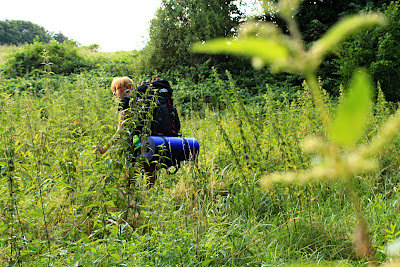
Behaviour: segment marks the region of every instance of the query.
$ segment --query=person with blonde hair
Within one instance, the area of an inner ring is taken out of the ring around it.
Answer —
[[[111,88],[113,95],[114,100],[118,103],[118,110],[119,114],[118,119],[118,126],[117,131],[114,135],[112,139],[108,144],[112,146],[122,135],[123,123],[126,118],[126,110],[129,109],[129,103],[131,99],[131,95],[133,82],[129,77],[117,77],[113,79],[111,84]],[[146,172],[149,176],[147,183],[148,183],[148,188],[151,188],[154,184],[156,178],[154,174],[155,170],[155,164],[149,164],[145,162],[143,166]],[[108,146],[94,146],[102,155],[108,150]],[[128,181],[128,187],[130,186],[132,175],[129,168],[127,169]],[[133,167],[135,162],[132,162]]]
[[[120,131],[123,127],[122,123],[124,119],[124,110],[126,109],[122,109],[121,106],[125,105],[129,105],[129,99],[131,92],[133,82],[132,81],[129,77],[118,77],[114,78],[111,84],[111,88],[113,95],[114,101],[119,102],[119,106],[118,111],[119,109],[118,127],[117,132],[109,143],[111,145],[113,145],[117,134],[120,134]],[[95,146],[96,149],[102,154],[103,154],[108,150],[108,146]]]

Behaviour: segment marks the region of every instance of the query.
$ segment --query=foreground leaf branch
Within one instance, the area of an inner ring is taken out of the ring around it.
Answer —
[[[351,35],[361,30],[386,24],[385,18],[377,13],[373,13],[350,16],[340,21],[329,30],[307,50],[300,34],[294,15],[301,1],[282,0],[275,4],[269,1],[263,1],[265,12],[278,13],[286,22],[290,32],[289,36],[279,31],[275,24],[257,21],[248,22],[242,27],[238,38],[218,39],[193,45],[193,52],[210,53],[226,53],[251,57],[255,69],[268,65],[273,73],[285,71],[302,75],[305,79],[312,93],[314,103],[324,125],[329,140],[313,137],[306,138],[303,143],[304,151],[315,154],[318,159],[317,164],[307,171],[275,173],[264,175],[261,180],[261,186],[267,189],[272,189],[272,185],[276,182],[284,182],[307,183],[311,181],[342,181],[346,186],[357,217],[358,223],[354,241],[358,255],[375,262],[375,255],[368,237],[367,224],[355,190],[352,185],[352,179],[362,173],[375,171],[379,165],[376,158],[386,145],[393,141],[400,128],[400,110],[388,120],[371,143],[367,145],[356,145],[363,133],[371,110],[373,95],[373,85],[367,73],[361,70],[355,74],[348,90],[335,115],[331,118],[328,107],[324,102],[316,73],[325,56],[337,49],[341,42]]]

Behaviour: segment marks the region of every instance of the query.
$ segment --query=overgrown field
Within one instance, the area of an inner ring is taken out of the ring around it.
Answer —
[[[221,93],[218,100],[223,108],[207,105],[206,99],[199,105],[177,102],[178,109],[185,104],[186,112],[181,116],[184,136],[197,138],[201,146],[198,162],[186,162],[176,175],[168,175],[162,170],[154,188],[147,190],[143,174],[138,175],[138,186],[129,192],[125,189],[126,182],[122,175],[123,158],[119,157],[118,146],[103,155],[96,154],[92,145],[105,144],[115,132],[117,124],[117,108],[111,97],[107,79],[82,74],[74,78],[49,76],[40,78],[44,88],[38,92],[24,90],[11,94],[11,82],[0,81],[0,213],[0,265],[54,266],[277,266],[292,263],[333,261],[348,266],[365,266],[365,262],[357,258],[352,243],[356,219],[348,194],[341,183],[277,184],[270,191],[260,188],[259,181],[263,175],[278,171],[297,171],[309,168],[318,158],[302,151],[302,140],[309,135],[325,136],[321,122],[315,110],[306,83],[293,101],[289,101],[285,94],[278,95],[269,88],[250,104],[243,104],[243,96],[232,81],[222,80],[215,75],[208,85]],[[399,236],[399,145],[396,141],[379,155],[380,168],[376,173],[358,176],[354,182],[369,225],[379,261],[388,261],[383,245]],[[365,135],[360,142],[368,143],[381,123],[389,117],[391,112],[388,103],[379,95]],[[189,90],[182,81],[173,85],[178,96]],[[332,112],[335,108],[336,101],[325,95],[325,99]]]

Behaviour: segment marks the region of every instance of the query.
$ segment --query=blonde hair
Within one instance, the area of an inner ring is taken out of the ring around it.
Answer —
[[[117,95],[118,96],[122,93],[119,91],[123,90],[123,88],[128,86],[132,86],[133,84],[132,80],[128,77],[124,76],[125,77],[115,77],[112,82],[111,85],[111,89],[113,93],[115,102],[116,101],[118,101]]]

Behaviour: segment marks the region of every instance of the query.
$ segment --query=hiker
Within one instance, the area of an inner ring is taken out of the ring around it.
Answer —
[[[122,131],[123,127],[123,123],[126,118],[126,113],[130,103],[133,81],[128,77],[118,77],[114,78],[111,84],[111,88],[115,101],[118,102],[118,110],[119,114],[118,119],[118,127],[117,131],[114,135],[109,143],[110,146],[114,145],[115,141],[124,136]],[[148,163],[144,162],[143,165],[145,171],[148,176],[147,183],[147,188],[150,189],[154,184],[156,179],[155,170],[155,163]],[[129,189],[131,183],[132,177],[131,169],[129,167],[127,170],[128,186]],[[108,150],[108,146],[95,146],[96,149],[102,154]],[[135,164],[135,158],[129,159],[132,164],[132,168]]]
[[[178,114],[172,98],[173,90],[167,80],[155,78],[151,80],[144,81],[137,85],[132,98],[132,81],[127,77],[122,77],[113,79],[111,86],[115,101],[118,101],[119,119],[118,130],[112,139],[111,144],[118,139],[118,133],[122,137],[123,124],[126,123],[128,129],[124,134],[124,138],[128,138],[128,142],[123,143],[130,147],[125,150],[126,159],[131,166],[134,166],[137,160],[143,162],[143,166],[145,171],[148,176],[147,183],[147,187],[150,188],[154,185],[156,178],[155,171],[161,168],[165,168],[168,174],[176,173],[180,167],[180,162],[187,160],[196,160],[199,150],[199,146],[198,141],[193,138],[183,138],[179,132],[180,128],[180,122]],[[101,153],[107,152],[107,146],[100,146],[96,149]],[[130,185],[132,174],[128,167],[128,189]],[[171,172],[171,167],[175,167],[175,171]],[[131,129],[128,125],[132,125]]]

